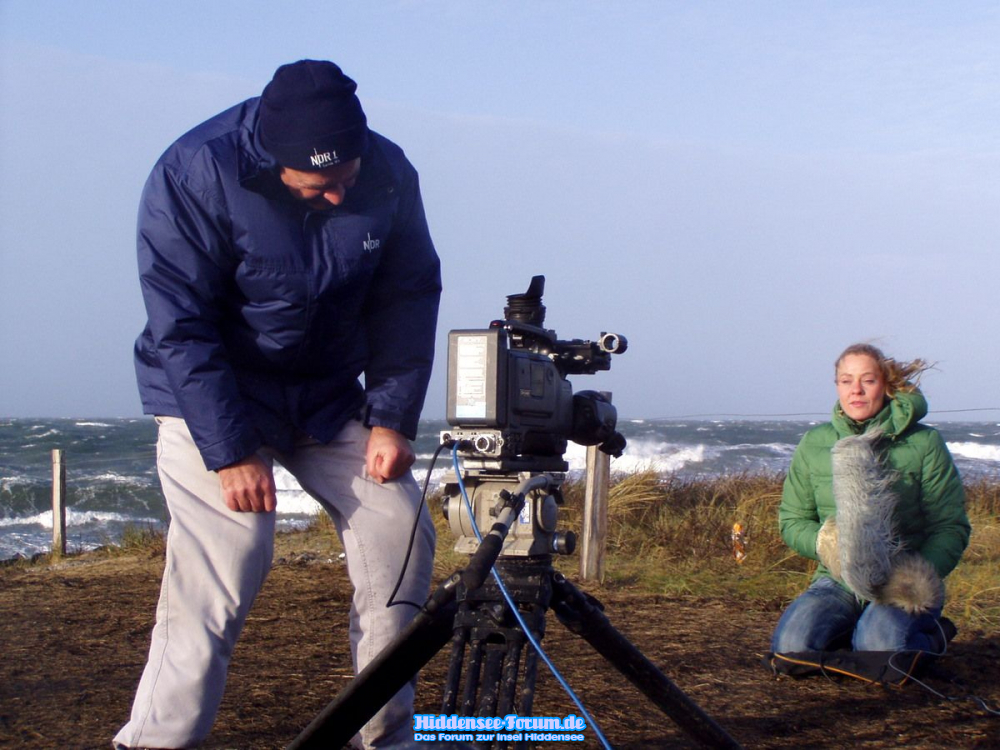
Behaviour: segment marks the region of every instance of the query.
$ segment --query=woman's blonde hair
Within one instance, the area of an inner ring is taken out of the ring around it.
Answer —
[[[891,397],[897,392],[909,393],[917,389],[920,377],[924,371],[932,368],[934,364],[920,358],[903,363],[885,355],[880,349],[870,344],[862,343],[856,343],[846,348],[835,361],[835,378],[840,365],[844,358],[850,355],[861,355],[871,357],[878,365],[885,383],[887,396]]]

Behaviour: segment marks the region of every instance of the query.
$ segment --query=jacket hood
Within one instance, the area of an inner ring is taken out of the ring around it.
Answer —
[[[880,427],[886,437],[893,440],[899,437],[925,417],[928,411],[927,401],[919,389],[908,393],[898,392],[888,399],[886,406],[875,416],[863,422],[858,422],[850,418],[845,414],[838,400],[833,409],[832,423],[840,437],[864,433],[876,427]]]
[[[279,166],[273,156],[268,153],[261,143],[258,124],[259,118],[259,97],[248,100],[245,104],[245,110],[239,126],[236,143],[237,165],[237,179],[241,185],[271,198],[286,197],[287,191],[278,178]]]

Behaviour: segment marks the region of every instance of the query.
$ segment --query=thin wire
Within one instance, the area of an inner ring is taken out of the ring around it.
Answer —
[[[984,699],[978,696],[968,693],[963,695],[951,696],[943,694],[913,675],[909,675],[909,680],[919,685],[928,692],[941,699],[951,702],[955,702],[965,700],[971,701],[979,705],[984,711],[995,716],[1000,716],[1000,710],[993,709],[989,707]],[[898,671],[902,671],[893,662],[894,657],[898,654],[894,654],[889,660],[889,665]]]
[[[656,418],[660,419],[679,419],[728,417],[745,418],[775,418],[798,417],[825,417],[829,415],[829,411],[823,412],[775,413],[702,413],[673,415]],[[937,409],[929,411],[929,415],[949,413],[956,413],[979,412],[1000,411],[1000,407],[983,407],[980,408],[956,409],[944,410]]]
[[[529,641],[585,718],[604,748],[608,750],[613,750],[596,722],[584,706],[578,697],[557,669],[534,636],[521,615],[494,565],[491,569],[491,573],[511,610]],[[458,461],[458,447],[456,442],[452,449],[452,455],[455,472],[462,497],[469,515],[475,536],[481,544],[482,540],[466,490]]]
[[[913,654],[913,650],[900,650],[891,654],[887,661],[887,666],[895,671],[909,681],[915,683],[931,694],[945,701],[954,702],[969,700],[979,705],[984,711],[995,716],[1000,716],[1000,710],[990,708],[984,699],[970,693],[954,696],[943,694],[915,676],[913,672],[914,665],[913,661],[908,669],[901,668],[895,661],[897,657]],[[934,657],[942,657],[947,653],[948,647],[947,637],[941,623],[939,619],[935,623],[941,636],[944,646],[940,652],[926,650],[922,652]],[[827,673],[826,665],[821,663],[820,668],[821,673],[829,682],[835,682],[831,675]],[[881,679],[872,682],[882,683]]]
[[[942,410],[933,410],[929,413],[954,413],[971,412],[994,411],[1000,411],[1000,407],[985,407],[981,408],[960,409]]]
[[[756,418],[773,417],[801,417],[810,416],[819,417],[828,416],[829,412],[806,412],[804,413],[776,413],[772,414],[752,413],[711,413],[689,414],[666,416],[658,419],[680,419],[699,418],[722,417],[738,417],[743,418],[752,417]]]
[[[956,696],[945,695],[921,680],[914,675],[910,674],[909,679],[920,686],[928,692],[941,699],[951,702],[969,700],[978,704],[985,712],[1000,717],[1000,710],[991,709],[981,697],[968,693]],[[947,637],[939,619],[936,624],[945,645],[940,653],[929,651],[925,652],[937,657],[944,656],[947,652],[948,646]],[[894,663],[894,659],[901,654],[905,654],[905,651],[898,651],[890,656],[888,662],[889,666],[904,675],[909,674]]]
[[[422,605],[406,600],[392,601],[402,584],[409,562],[419,524],[421,512],[425,504],[432,470],[441,452],[445,446],[442,442],[434,452],[427,470],[420,500],[414,519],[405,556],[398,580],[386,604],[386,608],[402,604],[408,604],[420,610]]]

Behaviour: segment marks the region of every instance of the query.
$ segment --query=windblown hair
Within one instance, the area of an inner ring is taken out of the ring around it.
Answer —
[[[860,355],[872,357],[878,365],[884,380],[886,388],[886,396],[891,397],[897,392],[909,393],[917,389],[920,377],[926,370],[932,369],[934,365],[920,358],[905,362],[899,362],[891,357],[887,357],[879,348],[867,343],[856,343],[846,348],[835,361],[835,377],[840,365],[844,358],[850,355]]]

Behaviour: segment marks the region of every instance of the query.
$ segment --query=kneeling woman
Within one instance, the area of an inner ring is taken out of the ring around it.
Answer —
[[[831,421],[807,431],[796,450],[784,485],[779,514],[780,531],[785,542],[800,555],[820,561],[810,587],[792,602],[779,621],[770,644],[774,653],[814,652],[846,647],[855,651],[942,651],[950,635],[940,622],[944,596],[943,579],[958,563],[971,535],[961,480],[940,433],[918,422],[927,414],[927,403],[914,381],[927,366],[922,360],[899,364],[871,345],[859,344],[847,348],[834,364],[838,399]]]

